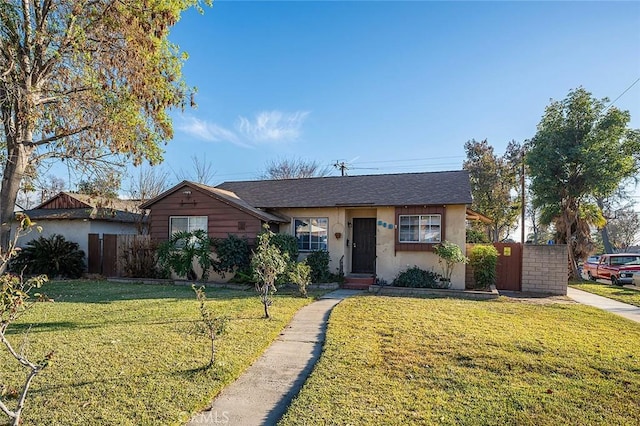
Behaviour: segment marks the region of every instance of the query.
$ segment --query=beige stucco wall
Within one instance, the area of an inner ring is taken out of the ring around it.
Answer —
[[[277,212],[284,214],[292,219],[291,223],[281,224],[279,230],[280,233],[295,235],[293,228],[293,219],[305,217],[328,217],[328,249],[331,260],[329,267],[331,273],[337,273],[340,263],[341,256],[345,256],[346,250],[346,242],[348,230],[346,216],[346,209],[336,207],[334,208],[310,208],[282,209]],[[298,260],[304,259],[308,253],[301,252]],[[348,274],[346,259],[344,259],[344,272]],[[342,234],[340,239],[337,239],[335,235],[338,232]]]
[[[377,277],[386,280],[390,283],[399,272],[415,265],[426,270],[431,270],[442,274],[441,266],[438,261],[438,257],[432,252],[395,251],[395,230],[377,226]],[[446,207],[445,232],[446,240],[458,244],[465,253],[465,246],[466,236],[465,226],[466,214],[466,205],[451,205]],[[453,289],[465,289],[465,269],[463,265],[459,265],[454,268],[451,281]],[[395,207],[378,208],[378,220],[389,223],[395,223]]]
[[[329,222],[328,249],[331,259],[330,268],[331,272],[338,272],[340,259],[344,255],[344,271],[347,275],[351,270],[351,251],[347,244],[347,240],[352,241],[351,229],[346,225],[355,218],[376,218],[376,223],[380,221],[389,224],[395,224],[395,206],[372,208],[319,208],[283,209],[278,211],[291,218],[300,217],[327,217]],[[437,256],[431,252],[395,251],[395,229],[376,225],[376,276],[390,283],[399,272],[414,265],[424,269],[442,273]],[[466,231],[465,232],[466,206],[462,205],[451,205],[446,207],[445,232],[445,239],[457,244],[465,251]],[[465,289],[465,269],[463,265],[458,265],[454,270],[452,277],[452,288],[459,289]],[[292,223],[280,225],[279,232],[293,234]],[[342,233],[340,240],[335,237],[336,231]],[[305,253],[301,253],[300,259],[305,258]]]

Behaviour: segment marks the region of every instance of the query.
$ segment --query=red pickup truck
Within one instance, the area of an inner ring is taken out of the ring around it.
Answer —
[[[616,253],[614,254],[605,254],[601,255],[597,263],[586,262],[583,266],[583,271],[589,279],[594,281],[600,279],[610,280],[613,285],[631,284],[634,272],[640,272],[640,254],[636,253]]]

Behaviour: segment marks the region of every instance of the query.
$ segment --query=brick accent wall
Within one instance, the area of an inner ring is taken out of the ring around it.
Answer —
[[[562,295],[567,295],[568,273],[568,249],[566,245],[537,245],[525,244],[523,250],[522,280],[521,287],[522,292],[543,293]]]

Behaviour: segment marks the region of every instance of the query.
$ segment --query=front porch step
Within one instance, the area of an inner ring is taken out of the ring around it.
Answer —
[[[345,277],[345,281],[341,287],[345,289],[362,290],[368,290],[369,286],[375,284],[375,276],[370,274],[350,274]]]

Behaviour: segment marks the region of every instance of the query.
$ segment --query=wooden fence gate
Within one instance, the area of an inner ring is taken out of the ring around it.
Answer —
[[[522,272],[522,244],[518,243],[493,243],[499,254],[496,272],[496,288],[500,290],[521,291]],[[467,266],[466,271],[466,286],[472,288],[474,284],[472,267]],[[467,244],[467,255],[474,244]]]
[[[494,247],[497,249],[499,254],[496,273],[497,277],[496,282],[496,288],[499,290],[521,291],[522,251],[522,244],[518,243],[493,243]]]
[[[149,235],[135,235],[103,234],[101,239],[99,234],[89,234],[88,239],[88,272],[91,274],[99,274],[108,277],[118,277],[123,276],[123,268],[121,256],[121,251],[132,244],[136,239],[148,239]]]

